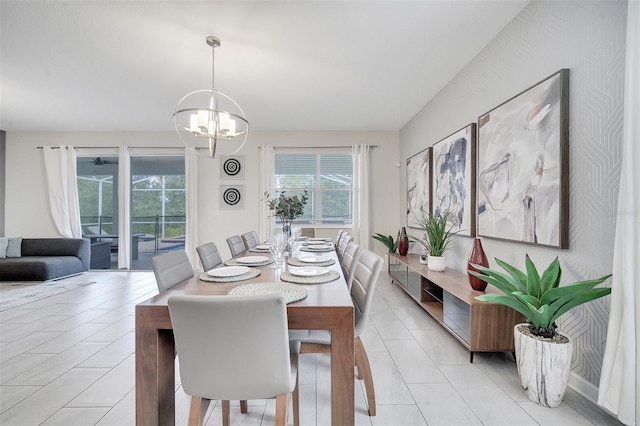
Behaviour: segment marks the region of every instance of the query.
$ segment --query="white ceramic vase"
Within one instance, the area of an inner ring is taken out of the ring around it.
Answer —
[[[568,343],[554,343],[548,340],[541,339],[522,333],[519,329],[520,325],[526,328],[527,324],[517,324],[514,328],[514,340],[516,361],[522,387],[527,397],[532,401],[542,406],[549,407],[556,407],[560,405],[568,384],[571,369],[572,347],[572,339],[566,336]]]
[[[428,257],[428,261],[427,265],[430,270],[440,272],[445,270],[446,268],[446,258],[443,256],[433,256],[429,255]]]

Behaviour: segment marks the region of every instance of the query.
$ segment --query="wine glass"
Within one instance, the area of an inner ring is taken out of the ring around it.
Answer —
[[[274,259],[274,263],[272,264],[271,268],[277,268],[281,266],[282,262],[282,254],[286,247],[287,243],[287,236],[282,232],[275,232],[271,237],[269,241],[269,249],[272,254]]]

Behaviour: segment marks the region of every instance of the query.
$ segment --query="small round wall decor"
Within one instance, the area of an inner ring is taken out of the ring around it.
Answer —
[[[230,179],[232,178],[237,179],[244,178],[244,156],[232,156],[226,157],[222,156],[221,159],[221,178],[226,179]]]
[[[243,185],[220,185],[220,209],[244,209],[244,200],[243,195],[244,189]]]

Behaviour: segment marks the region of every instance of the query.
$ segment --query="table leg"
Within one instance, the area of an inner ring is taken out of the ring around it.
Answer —
[[[172,330],[160,329],[148,318],[148,312],[136,307],[136,350],[135,354],[136,362],[135,370],[136,378],[136,425],[175,425],[175,400],[174,339]]]
[[[354,356],[354,322],[353,309],[345,309],[337,319],[337,328],[332,330],[331,357],[331,401],[332,425],[346,426],[355,424],[355,402],[354,367],[355,363]]]

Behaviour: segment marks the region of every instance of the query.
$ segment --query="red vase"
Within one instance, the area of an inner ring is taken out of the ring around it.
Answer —
[[[471,265],[475,264],[487,267],[490,265],[482,246],[481,241],[478,237],[474,241],[472,250],[468,259],[468,271],[473,271],[480,272]],[[471,274],[468,274],[469,283],[474,290],[480,291],[484,291],[488,283]]]
[[[406,256],[408,252],[409,246],[409,240],[406,232],[406,228],[402,227],[401,233],[398,246],[398,251],[401,256]]]

